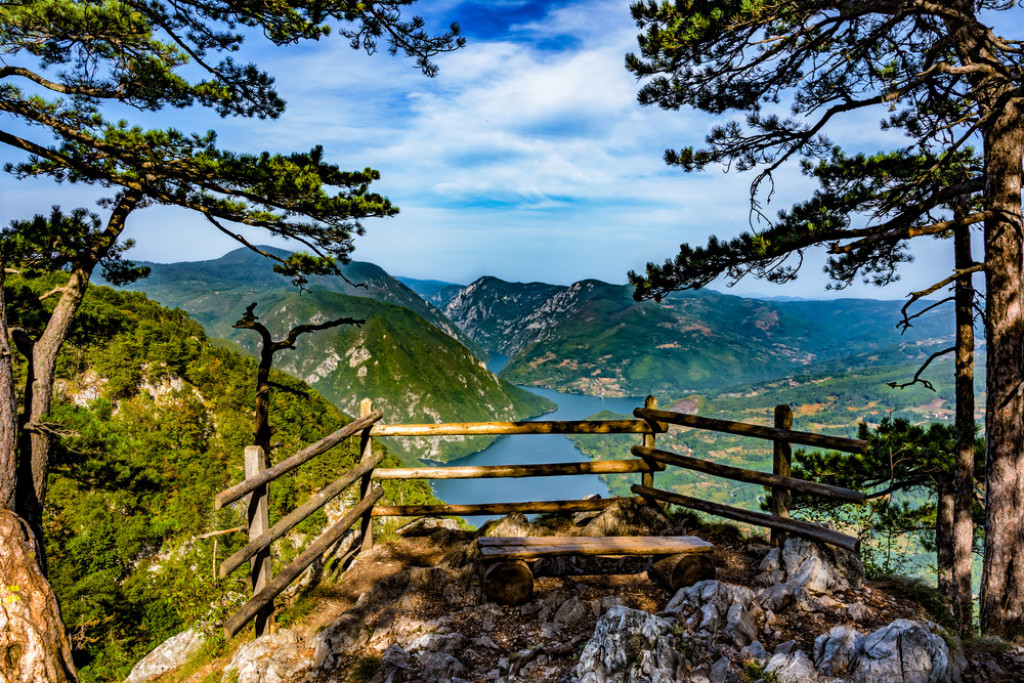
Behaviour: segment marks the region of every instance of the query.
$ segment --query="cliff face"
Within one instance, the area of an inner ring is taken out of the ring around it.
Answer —
[[[489,602],[481,591],[473,533],[459,530],[453,521],[420,520],[400,531],[398,537],[362,556],[333,589],[322,585],[314,606],[298,606],[308,615],[277,634],[260,638],[210,663],[205,670],[246,682],[363,680],[379,683],[457,681],[756,681],[910,681],[1001,680],[992,666],[1024,666],[1024,648],[1008,649],[994,659],[989,655],[968,653],[898,584],[865,581],[856,556],[793,538],[778,549],[659,517],[626,501],[600,513],[582,513],[559,523],[532,524],[514,515],[484,532],[494,535],[584,535],[628,531],[652,534],[702,534],[715,542],[713,575],[672,591],[649,579],[648,558],[553,558],[536,561],[534,595],[516,607]]]

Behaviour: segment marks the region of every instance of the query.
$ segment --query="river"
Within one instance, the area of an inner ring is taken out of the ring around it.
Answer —
[[[581,499],[591,494],[608,495],[608,488],[596,474],[577,476],[434,480],[433,485],[435,496],[448,503],[461,504]],[[589,461],[588,457],[578,450],[570,439],[561,435],[515,435],[500,437],[490,446],[482,451],[445,464],[449,466],[552,463]],[[581,420],[605,410],[630,416],[634,408],[643,406],[644,397],[608,398],[559,392],[551,389],[523,386],[526,391],[545,397],[558,405],[558,409],[533,420]],[[496,354],[487,368],[498,373],[508,359]],[[471,516],[464,518],[471,524],[477,526],[492,516]],[[624,437],[623,447],[628,449],[628,437]]]

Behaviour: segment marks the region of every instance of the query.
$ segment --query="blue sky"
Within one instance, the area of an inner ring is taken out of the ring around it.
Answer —
[[[132,121],[187,130],[217,129],[222,147],[243,151],[293,151],[322,143],[329,159],[347,168],[377,167],[383,175],[377,188],[402,208],[399,217],[366,222],[367,235],[357,240],[355,258],[375,262],[393,274],[466,283],[486,273],[510,280],[567,283],[588,277],[623,283],[627,271],[674,255],[680,242],[703,243],[710,233],[728,238],[749,227],[748,175],[715,171],[689,175],[663,165],[663,149],[700,143],[713,121],[703,114],[642,108],[635,102],[636,83],[623,67],[625,53],[634,49],[636,32],[626,2],[457,2],[420,2],[417,11],[436,27],[458,19],[470,41],[464,50],[440,57],[438,78],[425,79],[406,58],[355,53],[342,38],[276,49],[252,40],[240,58],[255,61],[277,78],[277,85],[289,107],[278,121],[223,120],[207,111],[164,112],[146,117],[130,112]],[[164,262],[213,258],[237,246],[183,210],[155,207],[133,215],[128,233],[137,243],[134,258]],[[44,181],[20,182],[6,176],[0,183],[0,221],[46,211],[51,204],[90,206],[96,197],[86,188],[56,187]],[[884,290],[857,284],[839,295],[895,299],[944,277],[951,265],[948,244],[917,241],[917,262],[905,270],[904,280]],[[827,298],[821,254],[809,256],[799,282],[782,287],[747,278],[731,292]],[[888,143],[873,114],[832,131],[835,139],[852,148],[872,151]],[[792,167],[779,171],[770,214],[805,196],[813,187]],[[1,150],[3,160],[14,158],[9,150]]]

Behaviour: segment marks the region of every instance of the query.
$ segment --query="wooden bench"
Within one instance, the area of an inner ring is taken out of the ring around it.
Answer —
[[[476,540],[482,559],[489,560],[480,577],[485,595],[490,599],[505,604],[520,604],[528,599],[533,593],[533,575],[529,566],[524,560],[552,556],[578,555],[618,556],[684,556],[707,553],[713,549],[714,545],[695,536],[610,536],[606,537],[482,537]],[[675,575],[681,573],[675,568],[683,558],[676,558],[671,567],[665,567],[660,570],[668,587],[674,591]],[[682,574],[688,570],[684,566]]]

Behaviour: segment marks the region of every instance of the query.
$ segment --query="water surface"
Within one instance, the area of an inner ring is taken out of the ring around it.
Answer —
[[[608,496],[608,488],[596,474],[579,476],[436,480],[432,482],[436,497],[452,504],[469,504],[495,502],[518,502],[581,499],[594,494]],[[487,449],[446,464],[446,466],[471,466],[521,464],[543,464],[590,461],[588,457],[578,450],[570,439],[563,435],[513,435],[500,437]],[[558,410],[532,420],[582,420],[604,410],[630,416],[634,408],[643,406],[643,397],[608,398],[559,392],[551,389],[523,386],[526,391],[545,397],[558,405]],[[493,373],[501,370],[508,358],[495,355],[487,366]],[[622,434],[623,457],[627,456],[629,447],[638,443],[638,439]],[[466,516],[468,523],[478,526],[490,516]]]

